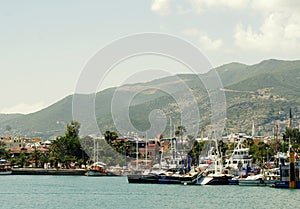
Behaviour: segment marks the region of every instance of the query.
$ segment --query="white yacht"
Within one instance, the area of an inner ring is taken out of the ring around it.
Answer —
[[[249,155],[249,148],[243,148],[242,145],[244,138],[241,138],[230,156],[226,159],[225,163],[226,163],[225,167],[234,170],[245,170],[250,167],[252,166],[252,155]]]

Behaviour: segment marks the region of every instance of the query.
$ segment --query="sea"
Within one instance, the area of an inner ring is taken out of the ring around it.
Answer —
[[[97,177],[75,176],[53,176],[21,175],[8,175],[6,176],[0,176],[1,187],[0,191],[0,208],[7,209],[35,208],[44,209],[60,208],[65,209],[87,209],[91,208],[108,209],[139,209],[144,208],[155,209],[164,208],[169,209],[184,208],[188,209],[195,208],[260,208],[298,208],[300,204],[300,190],[284,189],[277,189],[268,187],[226,186],[174,185],[144,184],[129,184],[126,177]]]

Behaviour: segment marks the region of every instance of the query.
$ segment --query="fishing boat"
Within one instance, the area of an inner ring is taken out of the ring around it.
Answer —
[[[249,154],[249,148],[246,148],[242,147],[242,144],[244,140],[244,138],[241,138],[230,156],[225,161],[225,168],[229,169],[232,171],[236,171],[235,175],[241,176],[243,175],[247,175],[247,172],[252,165],[252,155]]]
[[[1,159],[0,162],[0,175],[8,175],[12,174],[12,171],[10,163],[6,160],[5,159]]]
[[[87,171],[85,175],[88,176],[92,177],[99,176],[119,176],[113,172],[108,171],[106,168],[106,164],[101,162],[97,162],[95,163],[94,163],[88,171]]]
[[[220,171],[214,172],[216,171],[206,171],[202,174],[204,175],[200,178],[199,179],[196,184],[205,185],[229,185],[230,180],[234,177],[233,175],[219,172]]]
[[[278,177],[280,176],[276,175],[269,175],[267,176],[263,174],[256,174],[258,175],[248,176],[246,178],[238,179],[238,185],[243,186],[270,186],[274,184],[275,184],[275,182],[279,180]]]
[[[234,176],[230,174],[224,169],[223,170],[222,158],[218,150],[218,145],[217,140],[214,140],[216,144],[216,148],[212,147],[209,152],[208,154],[208,158],[212,161],[212,164],[214,168],[207,168],[204,172],[202,176],[202,177],[197,180],[196,184],[203,185],[229,185],[229,180],[233,178]]]
[[[292,152],[288,154],[290,155],[289,159],[289,164],[280,164],[280,180],[275,182],[272,186],[276,188],[295,188],[300,189],[300,161],[299,157]]]
[[[201,170],[197,170],[193,168],[188,172],[186,173],[185,174],[184,169],[170,169],[166,172],[165,173],[158,176],[159,183],[162,184],[195,184],[198,180],[198,179],[202,177],[203,173]]]

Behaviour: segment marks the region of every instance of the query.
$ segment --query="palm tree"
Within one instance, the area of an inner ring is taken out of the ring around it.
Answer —
[[[49,154],[47,153],[41,153],[40,157],[40,161],[41,167],[45,167],[43,166],[49,162]]]
[[[178,126],[175,132],[175,135],[181,137],[182,140],[183,135],[186,131],[186,130],[185,126]]]
[[[31,152],[31,157],[35,162],[35,167],[40,167],[38,166],[41,155],[41,154],[40,150],[37,150],[36,147],[32,153]]]
[[[11,165],[14,166],[17,162],[16,158],[12,157],[11,156],[10,161]]]
[[[27,158],[24,152],[21,152],[19,156],[19,163],[22,168],[27,164]]]
[[[181,142],[181,149],[183,149],[183,136],[186,131],[186,128],[183,126],[178,126],[175,132],[175,136],[176,134],[177,138],[178,136]]]

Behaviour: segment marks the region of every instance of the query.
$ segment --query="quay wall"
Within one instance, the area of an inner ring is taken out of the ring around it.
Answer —
[[[82,169],[48,169],[30,168],[19,168],[17,169],[13,169],[12,172],[13,175],[72,175],[74,176],[85,175],[86,170]]]

